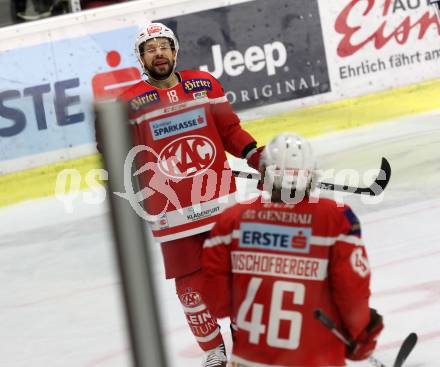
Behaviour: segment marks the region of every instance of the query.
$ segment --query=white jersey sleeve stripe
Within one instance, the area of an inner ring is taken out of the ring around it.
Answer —
[[[356,236],[352,235],[339,235],[337,239],[338,241],[342,241],[348,243],[353,244],[357,246],[362,246],[363,244],[363,243],[362,239]]]
[[[340,235],[336,237],[332,237],[312,236],[311,239],[311,243],[312,245],[321,246],[332,246],[334,245],[336,241],[340,241],[344,242],[358,246],[363,245],[362,241],[359,237],[351,235]]]
[[[202,304],[199,305],[194,307],[189,307],[182,304],[183,309],[185,313],[197,313],[206,309],[206,305],[202,303]]]
[[[226,96],[221,96],[223,97],[220,97],[209,99],[209,102],[212,104],[217,104],[229,102],[228,101]]]
[[[312,236],[311,239],[311,243],[312,245],[323,246],[331,246],[335,243],[336,239],[336,237],[328,237],[316,236]]]

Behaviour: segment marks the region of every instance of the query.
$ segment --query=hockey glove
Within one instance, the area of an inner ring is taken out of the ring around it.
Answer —
[[[260,166],[260,161],[262,152],[264,148],[264,146],[261,146],[261,147],[253,149],[254,150],[250,151],[246,157],[248,165],[252,168],[259,170]]]
[[[383,318],[376,310],[371,308],[370,311],[370,321],[366,328],[365,328],[354,342],[353,344],[346,348],[346,358],[357,361],[358,360],[362,360],[368,358],[372,353],[376,346],[378,337],[384,327]]]

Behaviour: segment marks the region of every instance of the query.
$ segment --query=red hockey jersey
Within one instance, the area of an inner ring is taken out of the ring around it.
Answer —
[[[370,274],[367,256],[361,238],[359,221],[348,206],[338,207],[334,201],[325,198],[313,203],[305,200],[295,205],[255,202],[251,204],[238,204],[223,213],[203,246],[202,267],[205,274],[207,299],[210,309],[218,317],[231,317],[236,329],[234,337],[233,360],[240,366],[252,367],[285,366],[309,367],[314,366],[345,366],[345,345],[314,318],[313,311],[318,308],[331,316],[338,326],[355,338],[365,328],[369,321]]]
[[[245,147],[256,141],[240,127],[238,118],[226,98],[218,81],[209,73],[201,71],[182,71],[177,73],[181,82],[174,87],[167,89],[157,89],[143,80],[121,95],[120,99],[127,102],[129,107],[130,121],[134,130],[135,144],[144,148],[137,156],[137,166],[143,172],[139,175],[141,187],[147,198],[144,206],[147,213],[156,217],[151,229],[154,237],[161,242],[173,240],[210,230],[220,213],[227,207],[235,203],[235,184],[224,150],[240,158]]]

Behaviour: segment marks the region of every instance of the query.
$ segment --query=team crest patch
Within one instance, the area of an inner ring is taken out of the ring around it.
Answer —
[[[199,175],[208,170],[214,164],[216,156],[216,148],[214,143],[206,137],[201,135],[191,135],[178,138],[172,141],[163,148],[158,157],[159,170],[166,176],[179,179],[187,178]],[[213,212],[214,208],[197,213],[189,213],[188,220],[200,219],[203,216],[210,216]]]
[[[185,290],[185,293],[180,296],[181,301],[185,306],[190,307],[195,307],[201,304],[202,303],[202,299],[200,293],[194,291],[190,288],[189,288]]]
[[[131,111],[136,112],[149,105],[152,104],[156,103],[160,101],[160,97],[157,91],[150,91],[143,94],[132,99],[128,102],[129,107]]]
[[[208,79],[203,79],[199,78],[201,79],[192,79],[183,81],[182,84],[185,92],[188,93],[201,91],[205,90],[212,90],[212,82]]]

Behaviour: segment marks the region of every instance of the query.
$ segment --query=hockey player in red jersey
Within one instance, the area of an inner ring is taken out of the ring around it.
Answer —
[[[234,344],[232,356],[233,365],[243,367],[288,367],[345,366],[345,359],[360,360],[367,358],[375,347],[377,338],[383,328],[382,317],[369,306],[370,288],[370,270],[358,219],[348,206],[339,207],[333,200],[321,198],[310,199],[310,190],[316,170],[310,143],[295,134],[281,134],[271,141],[264,149],[261,160],[261,168],[265,176],[265,188],[270,187],[271,199],[238,204],[224,211],[204,245],[202,263],[205,276],[207,303],[217,318],[231,317]],[[314,318],[314,309],[321,309],[334,320],[339,328],[349,335],[355,341],[355,345],[349,349],[325,327]],[[286,203],[293,193],[296,203]]]
[[[150,23],[141,29],[135,44],[135,52],[146,77],[118,97],[127,103],[136,146],[141,148],[136,158],[137,167],[143,172],[139,175],[140,185],[147,197],[144,206],[152,223],[151,227],[154,237],[161,245],[167,279],[175,278],[176,291],[185,313],[188,323],[200,346],[207,354],[204,365],[211,367],[226,366],[225,348],[218,324],[205,303],[202,291],[201,260],[202,247],[209,231],[225,208],[235,203],[235,182],[228,164],[225,151],[247,160],[250,166],[257,168],[262,148],[257,148],[256,141],[241,128],[239,119],[226,98],[221,85],[211,74],[201,71],[175,71],[179,43],[172,30],[160,23]]]

